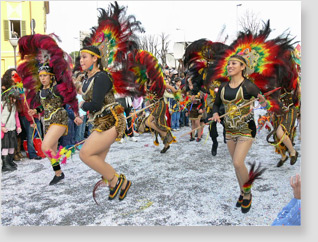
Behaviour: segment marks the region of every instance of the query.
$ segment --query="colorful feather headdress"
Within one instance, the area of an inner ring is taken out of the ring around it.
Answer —
[[[69,104],[75,112],[78,112],[78,103],[76,97],[76,90],[72,80],[70,64],[69,60],[70,60],[69,56],[58,46],[56,42],[51,36],[47,35],[36,34],[34,35],[29,35],[21,37],[18,42],[21,61],[17,68],[18,73],[22,79],[23,85],[28,91],[28,95],[27,98],[33,98],[38,90],[39,91],[42,85],[39,79],[39,68],[44,68],[49,72],[54,75],[58,85],[57,88],[59,92],[63,97],[64,104]]]
[[[207,75],[208,67],[213,64],[217,57],[222,56],[228,48],[228,46],[222,43],[218,42],[213,42],[209,40],[205,39],[200,39],[195,41],[189,45],[185,51],[184,58],[183,56],[184,65],[188,70],[189,76],[191,80],[195,87],[199,89],[203,86],[210,88],[211,82],[207,82]]]
[[[98,26],[92,28],[92,32],[89,37],[86,37],[83,41],[83,47],[92,45],[98,47],[101,53],[101,61],[104,68],[111,74],[114,81],[114,91],[119,93],[134,96],[139,94],[135,94],[136,85],[132,77],[127,75],[128,67],[127,57],[128,53],[138,49],[138,44],[136,33],[137,31],[142,32],[144,31],[139,21],[137,21],[133,15],[126,16],[126,7],[120,7],[116,1],[114,4],[111,3],[107,11],[103,9],[99,9],[100,15],[98,19]]]
[[[283,34],[274,39],[268,40],[268,37],[271,32],[269,20],[258,34],[254,34],[250,31],[240,32],[237,38],[224,53],[216,57],[215,62],[209,67],[207,77],[207,83],[216,80],[223,82],[229,81],[227,70],[227,64],[232,55],[241,55],[247,61],[247,66],[245,75],[260,88],[263,93],[271,91],[278,87],[290,89],[295,89],[296,87],[297,74],[294,70],[295,66],[291,57],[291,52],[293,49],[291,42],[294,40],[287,35]],[[278,98],[279,96],[279,92],[273,92],[268,98],[271,102],[271,107],[270,111],[279,112],[280,110]]]
[[[114,4],[111,3],[107,11],[104,9],[99,8],[100,15],[98,19],[98,26],[92,28],[92,32],[91,35],[83,40],[83,47],[93,45],[99,48],[101,54],[101,58],[103,67],[108,68],[115,64],[115,60],[121,63],[124,58],[125,60],[125,54],[130,50],[137,47],[137,38],[135,34],[136,30],[141,32],[145,31],[140,27],[141,23],[135,19],[133,15],[126,16],[126,7],[120,7],[116,1]]]
[[[129,62],[129,66],[128,67],[130,72],[134,78],[134,82],[136,83],[138,92],[139,92],[141,97],[146,95],[146,84],[149,88],[150,93],[155,93],[157,98],[161,98],[164,93],[166,84],[164,78],[162,69],[159,63],[157,58],[150,52],[143,50],[138,50],[130,53],[128,58]]]

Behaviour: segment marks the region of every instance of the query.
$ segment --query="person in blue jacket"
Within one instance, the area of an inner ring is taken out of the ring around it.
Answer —
[[[291,177],[290,182],[292,189],[293,187],[294,198],[292,198],[290,202],[278,213],[277,217],[272,224],[272,226],[300,226],[301,224],[301,179],[299,174],[295,175],[297,176]]]

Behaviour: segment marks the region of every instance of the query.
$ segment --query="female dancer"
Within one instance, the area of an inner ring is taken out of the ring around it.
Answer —
[[[147,126],[152,129],[155,130],[155,134],[156,138],[155,143],[156,145],[160,145],[159,144],[157,137],[158,133],[163,141],[164,147],[160,152],[160,153],[164,153],[170,148],[170,144],[174,142],[176,142],[175,137],[172,135],[171,128],[168,127],[167,124],[165,117],[166,111],[166,105],[163,98],[160,98],[158,94],[155,92],[150,91],[151,87],[154,83],[150,81],[147,84],[147,96],[151,96],[150,101],[150,105],[156,103],[154,106],[150,107],[151,112],[147,119],[145,121],[146,126]],[[165,88],[170,90],[175,93],[178,91],[175,88],[168,84],[167,85],[166,83]]]
[[[61,153],[57,153],[58,141],[60,137],[67,134],[68,116],[66,111],[63,106],[68,103],[72,108],[76,116],[74,122],[78,125],[82,122],[78,115],[78,105],[76,97],[76,90],[72,81],[70,65],[65,58],[65,53],[59,47],[53,38],[47,35],[36,34],[25,36],[19,39],[19,50],[22,62],[18,66],[17,71],[21,77],[23,82],[23,86],[28,90],[27,98],[32,100],[30,105],[33,109],[28,110],[31,116],[44,111],[44,137],[41,148],[51,162],[55,175],[49,184],[54,185],[64,179],[64,174],[61,170],[60,164],[60,157],[56,157]]]
[[[41,148],[44,153],[51,153],[54,157],[57,153],[58,141],[64,134],[65,136],[68,132],[68,116],[66,111],[63,107],[63,96],[59,93],[57,84],[55,80],[55,76],[52,69],[48,65],[44,65],[39,68],[39,77],[42,87],[38,93],[38,97],[40,100],[41,105],[34,109],[30,109],[29,112],[30,115],[34,115],[38,113],[44,112],[44,125],[45,133]],[[54,162],[52,165],[55,175],[49,185],[55,185],[65,177],[58,162]],[[77,113],[77,116],[74,121],[78,125],[82,122]]]
[[[191,126],[192,130],[196,129],[201,126],[201,118],[203,117],[205,105],[203,95],[203,93],[197,88],[194,87],[192,82],[189,78],[188,83],[189,81],[189,86],[191,98],[191,105],[192,106],[188,107],[189,111],[189,118],[191,121]],[[197,134],[197,142],[200,142],[202,137],[203,131],[203,127],[202,127],[198,129]],[[194,141],[195,139],[195,132],[193,131],[190,135],[190,141]]]
[[[224,120],[226,132],[227,146],[232,159],[241,193],[236,206],[241,208],[242,213],[246,213],[250,210],[252,198],[250,187],[243,186],[249,181],[249,176],[247,168],[244,162],[247,154],[251,146],[256,133],[256,128],[253,115],[250,105],[244,107],[239,110],[235,110],[241,105],[243,105],[254,97],[259,98],[262,108],[267,106],[264,96],[261,95],[258,87],[249,80],[245,78],[244,74],[247,64],[245,59],[238,55],[232,55],[228,62],[227,68],[230,81],[223,84],[220,87],[213,106],[213,115],[212,120],[220,123],[219,110],[222,102],[225,108],[225,113],[232,111],[229,115],[225,116]]]
[[[123,107],[116,102],[114,98],[112,77],[107,72],[103,71],[103,67],[101,63],[101,54],[99,50],[96,46],[87,46],[80,50],[80,64],[83,70],[88,73],[83,82],[82,90],[83,100],[80,104],[80,107],[85,111],[89,111],[90,119],[93,121],[94,127],[92,132],[85,142],[80,151],[80,159],[90,167],[102,175],[102,181],[109,184],[110,191],[108,199],[111,200],[115,198],[120,190],[119,200],[124,200],[131,185],[131,181],[127,180],[124,174],[118,175],[113,167],[109,164],[105,162],[106,157],[111,145],[117,140],[120,140],[124,133],[126,128],[126,120],[123,111]]]
[[[288,91],[284,88],[280,96],[280,100],[282,103],[282,110],[283,110],[282,114],[273,114],[274,120],[273,119],[274,126],[274,130],[268,135],[267,140],[273,134],[275,142],[268,142],[270,143],[274,143],[275,147],[275,151],[281,155],[281,158],[277,164],[277,167],[281,167],[289,157],[286,154],[287,150],[289,152],[290,162],[291,165],[294,165],[296,162],[299,154],[298,153],[293,146],[294,137],[296,128],[295,123],[297,116],[297,111],[293,99],[293,95],[292,91]]]
[[[80,107],[85,111],[89,111],[89,118],[88,122],[93,122],[93,129],[90,135],[86,140],[80,151],[80,157],[83,162],[103,176],[96,184],[93,190],[93,197],[96,203],[95,194],[96,189],[101,185],[108,184],[109,188],[109,200],[115,199],[120,190],[119,200],[123,200],[126,196],[132,182],[126,179],[125,175],[116,173],[115,169],[109,164],[105,162],[106,157],[110,149],[111,144],[116,140],[120,140],[124,133],[126,128],[126,121],[123,107],[116,102],[114,92],[128,96],[135,96],[136,85],[135,80],[133,75],[129,76],[126,71],[127,63],[126,59],[128,52],[138,48],[134,31],[141,31],[140,22],[133,16],[126,16],[126,7],[120,7],[116,1],[115,3],[111,4],[107,11],[100,9],[100,14],[97,27],[93,27],[91,35],[83,40],[83,47],[80,52],[80,63],[81,69],[85,71],[86,75],[82,87],[82,96],[84,101],[80,102]]]

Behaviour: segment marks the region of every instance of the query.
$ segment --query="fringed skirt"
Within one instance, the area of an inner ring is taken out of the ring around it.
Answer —
[[[115,128],[118,134],[116,140],[117,141],[119,141],[123,136],[125,132],[126,128],[126,119],[123,113],[124,111],[123,107],[120,105],[110,108],[112,112],[102,117],[97,117],[93,122],[94,127],[92,129],[98,132],[103,132],[108,130],[115,126]]]
[[[197,109],[198,105],[199,104],[194,104],[193,106],[192,104],[191,110],[189,112],[189,119],[192,120],[201,120],[201,119],[203,116],[203,114],[198,112],[200,111]]]
[[[157,128],[162,131],[167,133],[165,137],[161,137],[160,132],[159,134],[164,144],[170,144],[174,142],[176,142],[175,137],[172,135],[170,127],[167,126],[166,117],[165,118],[166,112],[166,105],[163,99],[161,99],[154,107],[154,108],[151,113],[151,114],[154,118],[154,123]],[[155,132],[156,139],[155,144],[158,145],[157,138],[158,133],[156,132]],[[149,116],[145,121],[145,123],[148,127],[147,122],[149,122]]]
[[[54,113],[49,116],[44,118],[44,121],[45,135],[49,129],[51,125],[56,125],[65,127],[66,129],[63,135],[64,136],[68,134],[68,120],[69,118],[67,112],[64,108],[61,108]]]
[[[285,154],[288,149],[287,148],[283,143],[282,140],[286,135],[290,138],[291,142],[293,142],[295,135],[295,129],[296,131],[295,123],[297,116],[297,112],[296,108],[293,106],[291,107],[290,107],[288,112],[284,113],[283,115],[275,116],[275,120],[273,120],[274,128],[272,132],[268,135],[267,140],[268,142],[272,144],[276,147],[275,152],[279,154]],[[284,133],[283,137],[280,141],[277,137],[276,132],[280,124],[282,128]],[[274,141],[275,142],[269,142],[269,137],[273,135]]]

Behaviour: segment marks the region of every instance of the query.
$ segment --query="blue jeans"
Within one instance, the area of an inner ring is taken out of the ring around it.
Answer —
[[[171,116],[171,128],[174,129],[179,129],[180,127],[179,120],[180,122],[180,112],[173,112]]]
[[[182,127],[185,126],[189,126],[189,118],[185,115],[187,111],[183,110],[180,112],[180,124]]]
[[[76,124],[75,129],[75,142],[77,143],[83,140],[84,140],[85,128],[86,127],[87,115],[84,115],[83,118],[83,122],[82,124],[78,126]]]
[[[30,123],[26,118],[25,116],[20,116],[20,120],[26,132],[27,140],[27,144],[29,156],[30,159],[36,158],[37,154],[35,150],[32,137],[33,133],[33,129],[30,125]],[[36,118],[34,118],[35,122],[37,126],[36,132],[38,129],[40,133],[39,136],[42,136],[41,131],[41,125],[40,121]]]

